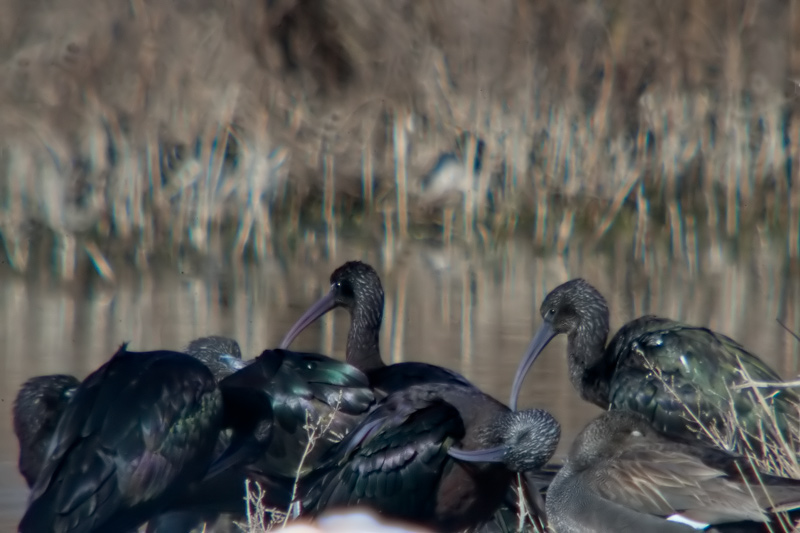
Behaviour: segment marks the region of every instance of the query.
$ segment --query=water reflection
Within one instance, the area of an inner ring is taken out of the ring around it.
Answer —
[[[257,355],[263,348],[275,346],[301,312],[327,289],[329,272],[346,260],[357,258],[373,263],[382,276],[387,297],[380,345],[387,361],[422,360],[456,369],[484,390],[506,402],[516,365],[540,320],[537,307],[548,290],[572,277],[585,277],[608,297],[613,331],[632,317],[651,312],[707,326],[736,338],[786,377],[795,376],[800,346],[774,321],[779,315],[789,327],[800,331],[800,279],[785,259],[784,246],[763,241],[737,248],[699,243],[694,254],[673,261],[665,247],[645,251],[647,262],[633,261],[632,247],[619,243],[604,251],[574,248],[565,256],[539,256],[526,240],[487,250],[449,248],[412,242],[393,249],[339,238],[332,253],[325,253],[324,245],[310,238],[276,260],[254,264],[228,264],[222,260],[185,261],[144,274],[118,270],[114,287],[94,279],[65,286],[44,271],[25,278],[4,271],[0,285],[0,348],[3,352],[0,397],[8,412],[20,383],[32,375],[68,372],[82,377],[105,361],[121,342],[129,341],[133,349],[179,348],[192,338],[217,332],[237,339],[247,357]],[[519,407],[547,407],[564,426],[558,459],[582,426],[599,411],[580,400],[567,379],[564,338],[553,341],[526,381]],[[12,528],[21,514],[27,492],[16,468],[17,450],[9,415],[2,418],[0,505],[0,529]],[[347,317],[339,310],[304,332],[293,347],[344,357]]]

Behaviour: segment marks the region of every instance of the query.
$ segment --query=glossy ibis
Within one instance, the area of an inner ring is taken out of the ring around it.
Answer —
[[[287,348],[304,329],[328,312],[338,307],[346,308],[351,318],[346,349],[346,361],[367,374],[371,387],[384,395],[415,384],[428,383],[454,383],[469,387],[474,386],[459,374],[443,367],[420,362],[405,362],[387,365],[382,361],[379,345],[379,337],[384,305],[384,293],[379,276],[372,266],[359,261],[351,261],[337,268],[330,277],[331,290],[311,306],[289,330],[280,344],[281,348]]]
[[[266,350],[246,367],[219,382],[223,390],[242,392],[239,400],[228,402],[226,397],[226,413],[230,411],[230,417],[235,418],[241,413],[247,413],[257,405],[264,404],[273,412],[272,438],[266,451],[256,445],[258,438],[232,444],[227,455],[212,468],[211,476],[231,462],[242,462],[249,464],[248,471],[255,479],[267,483],[272,478],[302,476],[314,467],[318,458],[332,445],[340,441],[343,436],[365,416],[375,403],[375,397],[364,374],[350,365],[318,354],[280,350]],[[309,427],[327,426],[328,431],[307,451]],[[299,465],[305,454],[302,470]]]
[[[44,461],[45,453],[62,413],[80,383],[75,376],[61,374],[31,377],[22,385],[15,399],[12,412],[14,429],[20,448],[19,469],[29,487],[33,485]],[[218,381],[247,364],[242,360],[239,345],[234,339],[218,336],[209,336],[193,340],[183,351],[199,359],[208,366]]]
[[[33,486],[41,470],[51,438],[68,402],[80,384],[79,379],[69,375],[56,374],[33,377],[27,380],[21,387],[13,404],[13,428],[19,444],[19,470],[29,487]]]
[[[13,420],[20,451],[19,468],[30,488],[34,484],[44,461],[46,452],[61,415],[81,382],[72,375],[49,375],[30,378],[22,386],[14,402]],[[214,480],[213,494],[205,494],[211,491],[206,487],[198,487],[182,498],[184,506],[198,509],[191,512],[171,512],[152,520],[148,527],[148,532],[171,532],[189,530],[188,524],[195,525],[217,514],[213,509],[235,512],[243,508],[244,486],[244,473],[231,472],[222,479]],[[232,339],[220,336],[208,336],[193,340],[183,351],[203,361],[218,381],[248,363],[241,360],[241,353],[238,343]],[[230,441],[225,433],[220,433],[215,454],[220,455]],[[184,529],[176,529],[176,524],[181,524]]]
[[[560,438],[560,424],[550,413],[542,409],[505,412],[494,420],[483,430],[487,435],[486,439],[500,443],[495,447],[468,452],[455,448],[450,448],[450,455],[464,461],[477,462],[502,462],[512,471],[521,473],[539,470],[551,459],[557,448]]]
[[[266,350],[242,368],[218,382],[224,396],[224,420],[237,429],[227,448],[218,456],[200,485],[186,494],[170,508],[202,510],[204,505],[219,506],[220,491],[225,495],[224,501],[231,501],[230,494],[239,494],[238,503],[243,504],[244,477],[237,482],[237,476],[241,473],[260,483],[266,490],[265,507],[283,510],[289,509],[295,476],[301,478],[314,468],[320,457],[362,419],[375,403],[375,397],[364,374],[349,364],[320,355],[282,350]],[[180,521],[186,522],[185,517],[172,513],[167,517],[159,517],[157,527],[170,527]],[[327,428],[323,434],[318,431],[313,446],[309,442],[310,428]],[[270,417],[253,415],[260,412],[271,413]]]
[[[166,351],[131,353],[123,345],[108,362],[87,377],[79,386],[64,410],[49,444],[44,464],[31,492],[28,508],[19,526],[19,532],[60,531],[82,532],[123,531],[134,528],[166,508],[171,501],[204,476],[211,461],[223,423],[223,397],[210,370],[196,358],[183,353]]]
[[[231,503],[243,504],[244,474],[257,481],[268,491],[266,506],[283,510],[288,509],[294,477],[301,477],[314,467],[318,458],[360,421],[375,403],[374,395],[364,374],[346,363],[319,355],[283,350],[267,350],[251,361],[239,361],[240,353],[235,341],[221,337],[208,337],[198,346],[192,342],[186,349],[199,358],[218,358],[226,364],[240,368],[219,381],[219,385],[224,397],[224,421],[237,430],[222,453],[215,453],[215,460],[202,483],[188,492],[171,507],[198,511],[228,503],[228,512],[237,510]],[[309,428],[325,426],[328,430],[317,438],[313,446],[309,446]],[[166,524],[174,523],[181,518],[174,514],[158,522]],[[225,357],[224,352],[234,357],[233,361]]]
[[[450,455],[462,461],[504,463],[509,470],[520,473],[525,479],[529,489],[525,493],[528,506],[532,514],[546,521],[544,502],[541,493],[553,479],[554,473],[553,468],[542,470],[555,453],[560,437],[560,424],[550,413],[542,409],[532,409],[523,411],[510,411],[498,417],[483,430],[486,435],[485,440],[500,442],[497,447],[472,451],[465,451],[452,447],[449,451]],[[517,490],[510,490],[504,506],[499,512],[507,515],[512,508],[517,521],[520,515]]]
[[[244,500],[246,496],[244,488],[246,478],[244,468],[231,468],[223,474],[202,483],[190,485],[170,506],[170,510],[148,521],[146,533],[180,533],[198,530],[203,524],[215,521],[221,513],[229,512],[242,515],[245,511]],[[225,336],[211,335],[192,340],[182,351],[202,361],[211,371],[218,382],[250,363],[242,359],[240,346],[236,340]],[[231,440],[228,432],[220,432],[213,456],[217,458],[224,453]]]
[[[568,340],[567,352],[570,381],[584,399],[606,409],[624,408],[644,414],[656,429],[675,435],[693,434],[709,442],[715,441],[710,435],[716,434],[733,441],[737,452],[765,453],[776,448],[784,450],[783,442],[795,449],[790,427],[797,424],[798,394],[786,388],[761,388],[760,392],[768,408],[774,411],[780,434],[764,415],[765,411],[753,389],[736,387],[746,382],[745,373],[753,380],[764,382],[780,382],[780,377],[762,361],[731,338],[702,327],[698,327],[655,316],[643,316],[624,325],[606,346],[609,329],[609,313],[606,301],[594,287],[582,279],[574,279],[557,287],[547,295],[541,306],[543,321],[518,369],[512,390],[511,405],[515,406],[522,382],[534,361],[553,337],[566,333]],[[749,438],[741,439],[738,431],[728,431],[732,406],[737,425]]]
[[[319,467],[302,481],[303,509],[313,515],[333,508],[360,505],[367,506],[390,518],[409,520],[440,531],[459,531],[487,521],[502,502],[513,476],[503,464],[492,462],[464,462],[447,454],[456,446],[465,454],[472,450],[495,447],[502,443],[494,432],[484,430],[509,411],[505,406],[474,388],[457,383],[430,383],[411,386],[391,393],[321,462]]]
[[[550,525],[559,533],[639,531],[672,532],[693,531],[693,527],[664,519],[676,515],[700,524],[719,524],[738,521],[765,522],[769,519],[767,512],[775,506],[800,506],[800,481],[767,475],[755,471],[748,460],[692,439],[670,437],[653,429],[648,419],[639,413],[625,410],[607,411],[588,424],[572,444],[565,463],[548,489],[546,507]],[[747,530],[752,530],[758,525],[752,524]]]
[[[207,366],[218,381],[249,364],[249,361],[242,360],[241,350],[237,341],[228,337],[216,335],[211,335],[195,339],[188,344],[182,351],[197,358]]]
[[[384,302],[384,295],[379,276],[369,264],[353,260],[338,268],[331,274],[331,290],[307,310],[285,336],[280,347],[287,347],[302,330],[335,307],[344,307],[351,316],[346,352],[347,362],[363,371],[369,379],[369,384],[384,400],[348,435],[346,443],[334,448],[327,461],[305,484],[310,493],[303,506],[315,512],[337,506],[364,504],[395,518],[415,520],[440,529],[450,530],[479,523],[498,508],[513,475],[502,463],[460,461],[447,455],[453,445],[463,452],[483,449],[496,436],[487,430],[491,423],[509,412],[507,407],[483,393],[458,373],[438,366],[419,362],[405,362],[387,366],[381,359],[379,341]]]

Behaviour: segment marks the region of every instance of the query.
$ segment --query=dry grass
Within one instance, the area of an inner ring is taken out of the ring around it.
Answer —
[[[516,530],[519,533],[526,532],[543,533],[547,530],[547,526],[542,517],[538,516],[535,510],[529,508],[528,499],[524,492],[527,490],[536,490],[535,487],[530,486],[524,482],[522,475],[517,474],[516,479],[516,485],[518,512]]]
[[[263,502],[264,496],[264,490],[257,482],[245,481],[246,497],[246,524],[238,524],[242,531],[249,533],[265,533],[274,529],[284,529],[289,524],[291,519],[297,519],[301,512],[301,502],[297,500],[299,484],[302,479],[305,461],[319,439],[327,437],[328,433],[341,404],[342,395],[341,390],[333,409],[326,415],[314,421],[312,413],[306,411],[306,418],[304,426],[307,436],[307,442],[296,471],[289,509],[283,510],[266,507]],[[342,436],[333,434],[335,440],[341,440]]]
[[[297,468],[294,482],[292,490],[292,497],[289,512],[287,512],[283,522],[284,527],[290,518],[296,518],[302,510],[300,507],[301,503],[297,499],[297,492],[304,468],[306,459],[315,446],[318,440],[327,436],[334,419],[340,408],[342,396],[342,391],[340,390],[337,400],[331,411],[325,416],[320,418],[315,422],[311,422],[312,417],[311,413],[306,412],[306,419],[304,427],[307,433],[307,442]],[[339,442],[345,435],[332,434],[334,442]]]
[[[736,453],[745,458],[756,471],[800,480],[800,465],[797,457],[800,440],[800,406],[796,406],[799,413],[792,420],[787,435],[780,431],[775,412],[762,392],[763,387],[787,386],[792,384],[759,383],[751,379],[744,368],[740,367],[743,377],[742,383],[730,392],[730,409],[725,420],[712,426],[704,423],[692,407],[684,403],[687,423],[701,433],[704,439],[722,449]],[[748,433],[735,415],[733,394],[748,388],[756,400],[763,424],[761,434],[755,435]],[[769,531],[788,533],[796,531],[800,523],[792,523],[789,515],[784,512],[776,512],[777,523],[768,524]],[[659,370],[651,365],[651,369],[664,385],[667,391],[680,402],[681,398]],[[760,490],[755,487],[750,487],[751,491]]]
[[[375,221],[405,239],[416,226],[442,220],[415,200],[421,179],[442,152],[457,151],[465,160],[465,172],[472,176],[477,137],[485,143],[481,169],[464,196],[457,235],[484,239],[531,225],[537,242],[553,241],[563,251],[578,228],[590,227],[598,239],[627,215],[634,218],[625,228],[644,248],[654,227],[667,226],[675,249],[686,250],[694,227],[706,224],[731,236],[756,223],[779,229],[792,256],[800,256],[800,191],[795,154],[800,146],[794,77],[800,75],[800,0],[665,0],[644,3],[625,0],[502,0],[493,2],[444,0],[367,5],[360,1],[238,0],[197,2],[0,0],[4,22],[0,24],[0,199],[0,230],[9,261],[19,270],[27,269],[31,237],[41,227],[54,237],[61,271],[68,277],[84,252],[104,276],[112,275],[104,256],[115,245],[144,266],[160,244],[206,251],[222,242],[238,256],[250,248],[257,257],[269,255],[273,234],[297,231],[300,221],[340,226],[360,207],[385,213]]]
[[[252,533],[265,533],[276,528],[282,528],[289,517],[289,513],[275,509],[266,507],[263,501],[265,495],[262,486],[256,482],[251,482],[248,478],[245,482],[246,492],[246,523],[242,524],[236,524],[243,532]]]

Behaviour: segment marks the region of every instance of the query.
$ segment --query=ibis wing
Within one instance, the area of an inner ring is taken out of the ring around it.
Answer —
[[[301,473],[308,471],[331,446],[341,440],[366,414],[374,404],[375,398],[366,376],[353,366],[321,355],[280,350],[265,350],[251,366],[238,372],[224,381],[245,373],[249,374],[247,386],[256,387],[267,392],[270,399],[274,421],[269,449],[253,467],[258,472],[295,478],[308,444],[308,436],[311,431],[317,431],[315,444],[306,455]]]
[[[138,505],[152,502],[181,479],[188,480],[194,475],[202,476],[209,462],[218,433],[221,414],[221,399],[211,372],[198,361],[186,355],[173,352],[130,353],[122,351],[85,380],[78,389],[57,426],[51,445],[51,453],[32,491],[29,506],[19,531],[65,530],[86,531]]]
[[[765,382],[780,382],[780,377],[760,359],[730,338],[701,327],[695,327],[658,317],[646,316],[627,324],[617,333],[607,349],[613,368],[608,394],[611,407],[631,409],[647,416],[656,428],[675,435],[685,434],[687,425],[694,428],[698,436],[708,438],[699,425],[723,435],[727,433],[734,412],[736,422],[746,433],[768,441],[778,438],[769,417],[765,417],[762,404],[752,390],[739,387],[748,379]],[[799,396],[789,388],[759,388],[784,437],[790,438],[789,427],[797,427]]]
[[[601,497],[643,513],[664,516],[681,513],[695,520],[706,523],[745,520],[765,521],[766,516],[746,485],[735,478],[729,477],[723,469],[732,466],[733,460],[729,455],[728,464],[707,462],[700,456],[685,452],[674,444],[664,445],[650,441],[639,445],[626,446],[624,450],[608,461],[606,474],[596,479],[596,489]],[[726,452],[715,451],[722,455]]]
[[[447,451],[452,443],[464,436],[464,426],[458,412],[452,405],[440,400],[423,400],[407,403],[391,401],[394,397],[390,396],[361,423],[369,430],[362,433],[357,427],[341,444],[327,472],[319,479],[310,480],[322,488],[311,507],[317,511],[335,507],[361,504],[376,507],[389,515],[402,516],[424,516],[432,514],[437,502],[437,488],[441,477],[447,472],[449,459]]]

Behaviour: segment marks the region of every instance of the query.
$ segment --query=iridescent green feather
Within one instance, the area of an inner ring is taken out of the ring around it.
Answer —
[[[762,439],[771,445],[779,445],[780,437],[764,416],[764,409],[752,388],[739,388],[749,379],[760,382],[781,382],[781,378],[761,360],[731,338],[701,327],[694,327],[671,320],[648,316],[629,322],[614,336],[606,351],[612,362],[613,374],[609,384],[610,407],[631,409],[647,415],[657,429],[678,435],[685,434],[684,428],[687,424],[695,430],[700,438],[710,441],[714,440],[698,427],[698,423],[730,440],[738,452],[744,452],[744,441],[730,431],[733,421],[749,435],[759,437],[750,441],[750,446],[760,447]],[[797,431],[797,409],[800,399],[790,388],[759,388],[759,392],[773,412],[783,438],[793,440],[791,427]]]
[[[400,411],[389,415],[379,408],[364,421],[387,416],[378,428],[359,443],[342,442],[343,450],[348,450],[331,463],[327,472],[317,472],[305,481],[312,486],[306,508],[313,513],[337,506],[364,504],[378,508],[388,516],[425,519],[433,516],[437,501],[439,481],[448,471],[446,462],[450,461],[447,451],[452,444],[464,435],[463,421],[454,407],[442,401],[434,401],[423,407],[407,405],[400,407]]]

